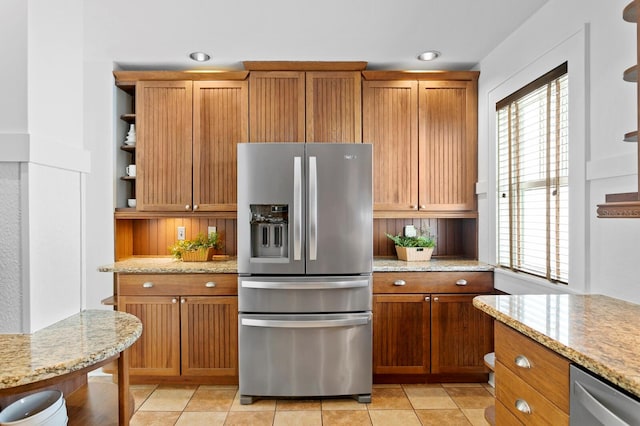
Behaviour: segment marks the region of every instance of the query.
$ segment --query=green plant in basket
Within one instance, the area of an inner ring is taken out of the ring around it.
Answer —
[[[213,232],[206,236],[203,233],[199,233],[195,239],[178,241],[173,245],[169,247],[171,253],[176,259],[184,259],[184,254],[189,252],[206,251],[209,249],[218,249],[222,247],[219,234],[217,232]]]
[[[387,233],[386,236],[393,241],[396,246],[403,247],[427,247],[432,248],[436,246],[435,238],[430,234],[428,230],[421,230],[415,237],[410,237],[399,234],[396,236]]]

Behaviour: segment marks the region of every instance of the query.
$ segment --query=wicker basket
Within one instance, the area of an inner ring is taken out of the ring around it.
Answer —
[[[196,250],[190,251],[186,251],[182,253],[182,260],[186,262],[201,262],[208,261],[212,257],[214,250],[213,248],[202,248]]]
[[[430,260],[434,249],[433,247],[407,247],[395,246],[397,254],[398,260],[411,261],[426,261]]]

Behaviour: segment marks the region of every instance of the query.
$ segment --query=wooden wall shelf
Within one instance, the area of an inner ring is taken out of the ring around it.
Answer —
[[[637,191],[633,193],[607,194],[605,198],[605,203],[597,205],[597,217],[602,218],[640,218],[640,195]],[[623,17],[624,21],[635,24],[636,28],[636,47],[637,63],[640,63],[640,23],[638,20],[640,17],[640,0],[634,0],[623,9]],[[637,123],[640,130],[640,85],[638,82],[638,74],[639,66],[635,65],[624,71],[623,78],[626,81],[635,83],[637,95],[638,103],[636,112],[637,116]],[[632,131],[624,135],[624,142],[638,142],[638,131]],[[640,190],[640,146],[638,146],[638,187]]]
[[[116,208],[114,215],[115,219],[149,219],[172,218],[196,218],[227,219],[236,219],[237,215],[235,211],[203,212],[205,211],[199,212],[188,211],[180,212],[173,212],[167,211],[163,212],[143,211],[136,210],[135,208]]]
[[[624,81],[630,82],[634,82],[634,83],[638,81],[638,67],[639,66],[635,65],[624,71],[623,76]]]

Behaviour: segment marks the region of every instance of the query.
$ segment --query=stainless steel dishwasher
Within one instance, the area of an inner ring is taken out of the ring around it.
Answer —
[[[570,426],[576,426],[619,426],[640,425],[640,400],[598,377],[571,364],[570,369],[571,393],[570,398]]]

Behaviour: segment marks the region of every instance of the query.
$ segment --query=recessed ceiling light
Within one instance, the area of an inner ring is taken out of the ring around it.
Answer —
[[[193,52],[189,54],[189,57],[193,60],[199,62],[203,62],[207,61],[212,57],[208,54],[203,52]]]
[[[440,56],[440,52],[434,50],[430,50],[422,53],[417,56],[417,60],[418,59],[422,61],[430,61],[435,59],[439,57]]]

